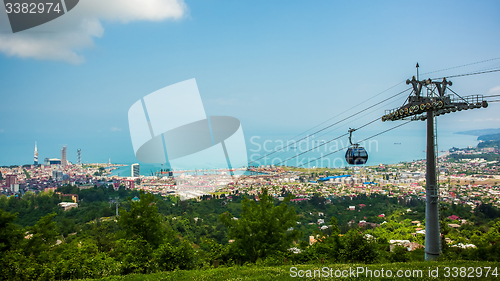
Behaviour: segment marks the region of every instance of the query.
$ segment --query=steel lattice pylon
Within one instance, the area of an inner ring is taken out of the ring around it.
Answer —
[[[427,145],[426,156],[427,160],[426,175],[426,214],[425,255],[425,260],[434,260],[438,258],[441,252],[440,222],[439,219],[439,191],[436,172],[436,151],[437,137],[435,134],[435,125],[434,120],[436,116],[458,111],[479,108],[485,108],[489,105],[484,99],[482,95],[476,95],[461,97],[450,89],[453,94],[446,94],[447,87],[452,85],[452,81],[447,81],[445,77],[441,82],[436,82],[429,79],[420,81],[414,77],[405,83],[413,85],[413,90],[403,106],[391,110],[387,110],[385,115],[382,117],[382,121],[411,120],[427,120]],[[422,95],[422,88],[428,89],[426,95]]]

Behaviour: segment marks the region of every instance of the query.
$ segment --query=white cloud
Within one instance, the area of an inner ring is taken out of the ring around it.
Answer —
[[[180,19],[184,14],[186,10],[186,6],[182,0],[108,0],[104,1],[100,0],[84,0],[79,3],[77,7],[81,5],[84,13],[108,20],[116,20],[124,23],[137,20],[161,21],[169,18],[174,19]]]
[[[491,122],[500,121],[500,119],[498,118],[494,119],[494,118],[481,119],[483,118],[477,118],[472,121],[477,122]],[[461,121],[467,121],[465,120],[458,120]],[[471,120],[466,120],[469,121]]]
[[[111,127],[110,131],[111,130],[113,132],[122,131],[122,129],[117,127]]]
[[[498,87],[495,87],[489,90],[488,94],[500,93],[500,86],[496,86]]]
[[[85,59],[76,51],[94,46],[94,38],[104,36],[104,30],[100,21],[107,21],[123,23],[134,21],[160,21],[170,19],[180,19],[185,15],[187,8],[182,0],[81,0],[77,6],[66,14],[52,21],[34,28],[13,34],[4,9],[0,9],[0,51],[9,56],[16,56],[22,58],[32,58],[46,60],[53,60],[69,62],[75,64],[82,63]]]

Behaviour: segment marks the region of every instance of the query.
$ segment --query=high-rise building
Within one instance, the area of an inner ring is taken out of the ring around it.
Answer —
[[[10,188],[15,184],[16,184],[17,180],[17,176],[15,175],[7,175],[5,176],[6,178],[6,186]]]
[[[44,165],[48,166],[49,165],[61,165],[61,160],[56,158],[45,158]]]
[[[35,140],[35,144],[34,157],[34,165],[38,165],[38,152],[37,147],[37,143]]]
[[[64,168],[67,164],[67,148],[68,147],[64,146],[63,147],[61,150],[61,164]]]
[[[77,164],[80,165],[81,165],[81,149],[77,149]]]
[[[54,170],[52,172],[52,176],[53,180],[58,181],[62,181],[63,179],[63,173],[62,171]]]
[[[139,163],[136,163],[131,165],[131,177],[139,177],[140,175]]]

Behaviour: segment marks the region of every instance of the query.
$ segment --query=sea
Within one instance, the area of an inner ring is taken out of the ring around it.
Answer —
[[[297,143],[288,140],[295,136],[282,135],[269,137],[251,136],[246,138],[247,154],[251,166],[272,165],[280,165],[310,168],[320,167],[339,168],[347,166],[345,159],[346,148],[349,144],[347,139],[340,139],[321,145],[329,140],[328,136],[311,137]],[[386,134],[382,134],[359,144],[365,148],[369,155],[366,166],[370,166],[382,164],[394,164],[419,160],[426,158],[426,137],[425,130],[401,130]],[[461,148],[474,147],[478,144],[477,136],[457,134],[452,131],[438,130],[438,144],[437,149],[441,155],[453,147]],[[140,174],[146,176],[151,175],[163,169],[169,168],[165,165],[144,163],[135,161],[113,170],[111,174],[127,178],[131,173],[130,165],[136,162],[140,164]],[[371,136],[370,131],[355,135],[359,138],[352,138],[355,142]],[[204,166],[206,167],[184,167],[184,169],[202,169],[225,168],[221,167]],[[283,147],[283,143],[285,148],[274,153],[272,148]],[[212,173],[209,171],[200,171],[196,173]],[[312,151],[305,153],[304,152],[313,148],[316,148]],[[237,175],[245,172],[237,171]],[[286,147],[287,141],[290,146]]]

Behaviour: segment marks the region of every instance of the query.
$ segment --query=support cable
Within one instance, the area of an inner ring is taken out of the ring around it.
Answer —
[[[346,125],[352,123],[362,118],[375,112],[379,112],[381,107],[385,106],[386,105],[381,105],[383,106],[375,107],[370,111],[369,111],[365,114],[362,115],[355,119],[354,119],[350,122],[344,125]],[[332,128],[332,129],[325,132],[317,136],[315,136],[315,138],[319,138],[328,134],[332,132],[336,129],[339,129],[337,128]],[[396,102],[399,103],[399,101],[397,100],[395,100],[388,104],[395,104]]]
[[[332,117],[313,127],[299,134],[291,139],[292,140],[317,127],[337,117],[342,115],[343,114],[372,99],[388,91],[401,84],[405,82],[406,81],[402,81],[398,83],[379,93],[367,99],[362,102],[357,104],[346,110]],[[314,135],[315,133],[311,134]]]
[[[349,124],[362,118],[374,112],[376,112],[380,110],[377,108],[372,108],[374,109],[370,111],[365,114],[362,115],[348,123],[346,124]],[[314,138],[319,138],[326,135],[326,134],[331,133],[334,129],[338,129],[336,128],[332,128],[332,129],[327,131],[323,133],[318,136],[314,136]],[[278,157],[288,152],[283,149],[287,148],[285,147],[277,151],[280,151],[282,150],[284,151],[279,154],[274,156],[277,157]],[[397,102],[398,101],[393,101],[391,104],[395,102]],[[319,146],[317,146],[313,148],[315,149]],[[343,135],[340,137],[344,136],[346,135]]]
[[[495,70],[481,71],[473,72],[461,74],[455,75],[446,76],[437,78],[433,78],[432,80],[439,80],[445,78],[449,78],[460,77],[473,75],[489,73],[496,72],[500,71],[500,69],[493,69]]]
[[[472,63],[470,63],[458,66],[446,68],[444,69],[433,71],[421,74],[421,75],[425,75],[438,72],[454,69],[463,67],[477,64],[491,61],[498,60],[500,59],[500,57],[496,57],[498,58],[494,58],[485,60]]]
[[[319,130],[311,134],[313,135],[323,131],[342,122],[351,118],[365,111],[366,110],[385,102],[408,91],[412,89],[413,88],[407,88],[407,89],[400,92],[375,104],[357,112],[345,118]],[[269,156],[288,147],[293,144],[289,144],[286,146],[282,147],[278,150],[276,150],[261,157],[255,160],[250,162],[251,163],[255,162],[259,160]],[[307,138],[309,135],[307,136],[302,138],[296,141],[297,142],[301,141]]]
[[[414,120],[410,120],[406,122],[393,127],[376,134],[364,139],[357,142],[355,143],[359,143],[367,140],[382,134],[397,128],[401,126],[405,125],[413,121]],[[318,160],[335,153],[343,150],[349,147],[350,146],[346,146],[342,148],[327,154],[312,160],[297,167],[303,166],[310,163],[314,161],[318,161]]]
[[[329,143],[342,137],[349,135],[349,133],[346,133],[337,137],[314,147],[301,153],[294,156],[288,158],[278,163],[278,165],[282,163],[286,163],[287,161],[297,157],[311,151],[315,151],[313,150],[316,149]],[[358,130],[371,124],[381,119],[379,118],[377,118],[355,129],[356,130]]]
[[[405,90],[384,100],[364,109],[341,120],[325,127],[296,141],[295,143],[299,142],[305,139],[311,135],[314,135],[338,124],[353,117],[370,108],[376,106],[405,92],[412,88],[409,88]],[[403,81],[399,83],[360,103],[325,121],[299,134],[291,139],[292,140],[325,123],[335,118],[367,101],[372,99],[393,88],[403,83]],[[492,70],[486,70],[467,73],[437,78],[433,78],[433,80],[438,80],[438,79],[458,77],[474,75],[496,72],[500,71],[500,69],[496,68]],[[500,57],[490,59],[467,64],[429,72],[422,74],[422,75],[463,67],[477,64],[500,59]],[[250,164],[267,157],[277,152],[282,151],[292,145],[291,143],[279,149],[267,154],[257,159],[250,162]],[[457,94],[450,89],[454,93],[458,96],[465,101],[462,97]],[[490,101],[493,102],[498,102],[496,101]]]
[[[498,95],[493,95],[483,96],[483,98],[487,98],[496,97],[500,96],[500,94]]]

